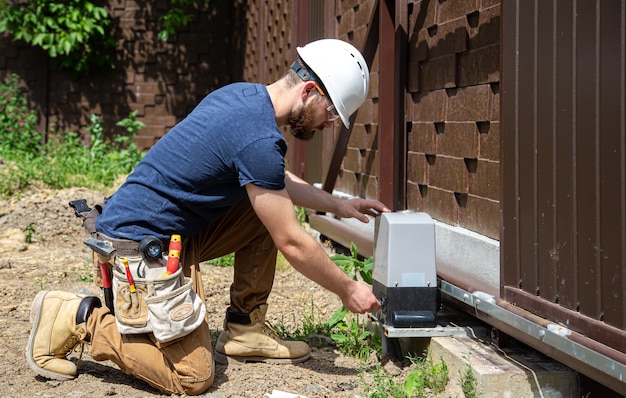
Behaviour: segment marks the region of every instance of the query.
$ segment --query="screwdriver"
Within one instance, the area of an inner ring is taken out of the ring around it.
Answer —
[[[136,291],[133,278],[129,266],[128,258],[125,257],[121,259],[124,265],[127,279],[129,284],[129,289],[131,293],[135,293]]]

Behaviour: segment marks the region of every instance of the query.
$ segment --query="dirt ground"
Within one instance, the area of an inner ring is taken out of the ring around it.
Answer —
[[[70,200],[85,198],[91,206],[102,199],[105,194],[84,189],[51,190],[37,189],[10,200],[0,200],[0,354],[0,398],[13,397],[155,397],[163,395],[145,383],[123,373],[111,362],[94,362],[85,350],[77,379],[64,382],[48,380],[37,375],[28,367],[24,353],[30,329],[29,314],[32,301],[39,290],[61,290],[102,296],[101,291],[90,280],[90,250],[82,243],[87,237],[80,223],[68,206]],[[311,397],[350,397],[363,395],[363,385],[359,381],[359,361],[347,357],[328,347],[313,348],[311,359],[299,365],[248,364],[228,367],[217,364],[214,385],[203,397],[263,397],[274,390],[278,390]],[[315,314],[325,321],[340,305],[338,298],[289,268],[277,273],[274,289],[269,300],[268,321],[279,321],[288,326],[301,322],[302,314],[310,313],[311,302],[316,306]],[[203,272],[211,330],[215,336],[222,329],[223,315],[228,303],[228,291],[232,276],[232,268],[205,266]],[[402,380],[406,370],[393,361],[387,361],[384,367]],[[30,237],[32,242],[24,242]]]

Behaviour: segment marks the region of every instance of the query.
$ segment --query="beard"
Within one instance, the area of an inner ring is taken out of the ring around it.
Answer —
[[[316,130],[321,128],[312,126],[312,123],[315,116],[315,107],[316,103],[314,104],[309,103],[304,105],[299,111],[292,111],[289,116],[289,123],[291,127],[291,134],[298,139],[306,141],[310,140],[314,135]]]

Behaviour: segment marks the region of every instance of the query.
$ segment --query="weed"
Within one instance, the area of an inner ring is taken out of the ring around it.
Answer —
[[[33,240],[33,236],[36,232],[36,230],[34,226],[36,224],[33,222],[29,222],[25,228],[24,227],[25,237],[25,243],[31,244]]]
[[[386,398],[390,397],[395,398],[404,398],[405,396],[404,392],[399,384],[395,382],[385,369],[380,365],[376,365],[372,370],[360,372],[359,377],[361,383],[364,387],[364,392],[367,397],[374,398]]]
[[[334,341],[340,351],[346,355],[362,360],[366,360],[374,350],[380,356],[382,349],[382,341],[379,334],[370,332],[366,327],[364,323],[353,317],[346,321],[339,322],[336,326],[336,332],[331,335],[332,340]]]
[[[439,363],[435,364],[429,354],[425,359],[421,358],[409,357],[408,358],[416,368],[408,373],[403,383],[396,380],[382,366],[378,365],[372,368],[362,370],[359,375],[362,384],[367,397],[386,397],[403,398],[407,397],[424,398],[439,394],[444,391],[449,378],[447,365],[442,358]]]
[[[373,333],[367,330],[365,324],[354,318],[344,321],[349,312],[346,308],[342,306],[332,315],[328,322],[330,328],[336,328],[338,331],[330,336],[336,344],[340,351],[347,355],[362,359],[368,358],[371,352],[375,351],[379,356],[382,352],[382,343],[381,338],[377,333]],[[357,247],[352,241],[350,247],[350,256],[342,254],[336,254],[331,256],[331,260],[353,279],[358,281],[359,275],[364,282],[372,285],[373,257],[363,260],[359,258]]]
[[[461,388],[466,398],[479,398],[482,394],[478,388],[478,381],[471,367],[471,363],[469,361],[469,357],[466,357],[467,362],[464,371],[459,371],[460,375],[461,383]]]
[[[302,207],[295,206],[296,215],[298,222],[300,226],[303,226],[307,219],[307,217],[306,208]]]
[[[357,248],[355,244],[351,241],[350,248],[351,257],[343,254],[336,254],[330,257],[342,270],[356,281],[359,275],[363,281],[371,285],[372,283],[373,261],[373,256],[361,261],[359,257]]]
[[[144,154],[138,151],[133,138],[145,124],[136,120],[136,112],[132,112],[125,118],[118,122],[117,126],[125,130],[124,134],[114,136],[110,143],[105,139],[103,122],[99,116],[91,114],[90,123],[86,128],[93,140],[88,148],[81,141],[80,133],[74,132],[50,132],[48,141],[44,144],[42,137],[36,130],[37,112],[28,109],[28,101],[19,87],[20,76],[12,74],[0,86],[0,154],[5,166],[0,168],[0,195],[6,197],[15,196],[32,184],[42,183],[51,188],[85,187],[99,189],[110,186],[120,175],[128,174],[141,159]]]
[[[93,282],[93,277],[92,266],[89,262],[85,262],[82,269],[76,273],[77,275],[77,281],[80,282]]]
[[[39,287],[39,290],[46,290],[47,286],[47,283],[44,278],[40,276],[40,277],[37,278],[37,283]]]
[[[23,95],[19,85],[20,77],[16,74],[11,74],[0,86],[0,151],[5,157],[10,158],[13,156],[16,158],[30,157],[36,155],[40,150],[42,146],[41,140],[42,136],[36,131],[37,115],[36,111],[28,109],[28,99]]]
[[[417,365],[417,368],[411,371],[407,376],[404,383],[404,391],[407,397],[425,397],[425,392],[429,391],[436,394],[444,391],[449,379],[449,373],[447,365],[442,357],[437,365],[433,361],[431,356],[427,355],[425,359],[424,358],[408,357],[412,363]]]
[[[308,303],[305,303],[305,311],[300,318],[300,322],[297,321],[294,315],[293,323],[296,328],[290,328],[286,326],[284,319],[271,325],[272,330],[282,339],[303,341],[307,340],[313,335],[329,336],[331,332],[326,322],[318,321],[319,310],[314,304],[312,300]]]

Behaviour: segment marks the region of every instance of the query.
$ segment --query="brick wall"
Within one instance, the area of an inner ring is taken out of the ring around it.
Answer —
[[[407,105],[408,133],[407,174],[407,208],[428,212],[432,217],[448,224],[458,225],[496,239],[499,239],[500,179],[499,67],[500,1],[474,0],[451,0],[429,1],[415,1],[409,23],[408,86]]]

